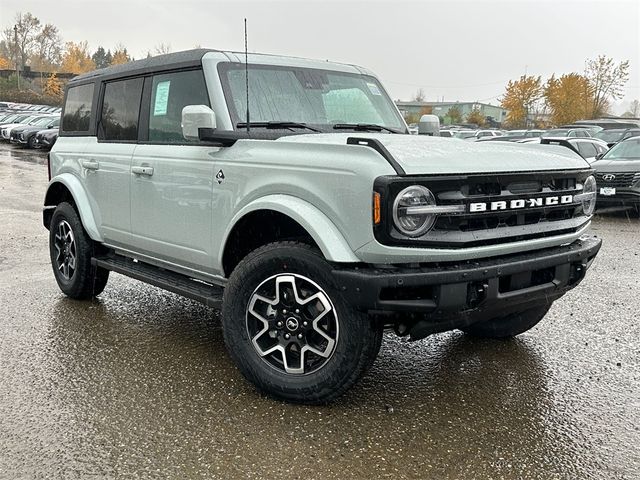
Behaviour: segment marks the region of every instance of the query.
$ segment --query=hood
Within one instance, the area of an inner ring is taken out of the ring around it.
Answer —
[[[352,137],[377,139],[382,143],[408,175],[433,174],[505,172],[516,172],[589,168],[589,163],[576,153],[565,147],[551,145],[525,144],[506,142],[469,142],[457,139],[414,135],[370,133],[364,132],[309,134],[280,137],[277,141],[303,143],[346,145],[347,138]],[[350,146],[350,148],[370,148],[363,146]]]
[[[16,127],[13,131],[17,133],[30,133],[35,131],[36,132],[42,130],[42,128],[41,127],[31,126],[27,126],[25,127],[19,127],[21,128]]]
[[[591,167],[595,169],[596,173],[623,172],[640,172],[640,159],[628,159],[620,158],[615,160],[603,159],[592,162]]]
[[[51,129],[44,129],[38,130],[37,135],[44,136],[49,136],[56,135],[59,133],[59,129],[58,128],[55,128]]]

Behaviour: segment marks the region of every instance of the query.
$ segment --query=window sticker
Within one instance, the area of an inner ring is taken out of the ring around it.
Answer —
[[[381,95],[381,93],[377,85],[373,83],[367,83],[367,85],[370,91],[373,95]]]
[[[153,116],[162,116],[167,114],[167,109],[170,86],[171,80],[160,82],[157,84],[156,91],[154,109]]]

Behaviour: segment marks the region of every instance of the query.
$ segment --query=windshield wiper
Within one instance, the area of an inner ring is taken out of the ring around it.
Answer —
[[[272,129],[291,129],[298,128],[307,129],[316,132],[323,132],[316,128],[310,126],[304,123],[293,122],[287,121],[269,121],[267,122],[249,122],[248,125],[250,127]],[[236,124],[236,128],[247,128],[247,122],[241,122]]]
[[[392,128],[381,125],[376,124],[360,123],[341,123],[333,125],[333,128],[337,130],[341,129],[345,129],[359,131],[386,131],[392,133],[399,134],[404,132]]]

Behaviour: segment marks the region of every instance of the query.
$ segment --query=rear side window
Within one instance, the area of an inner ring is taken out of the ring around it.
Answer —
[[[202,70],[193,70],[157,75],[153,77],[149,117],[149,132],[148,139],[152,142],[175,143],[185,143],[186,141],[182,134],[181,122],[183,106],[192,105],[204,105],[209,106],[209,100]]]
[[[89,130],[94,88],[94,84],[88,84],[69,88],[66,99],[62,124],[62,131],[67,132],[88,132]]]
[[[594,145],[590,143],[585,141],[586,142],[578,142],[578,149],[582,156],[585,158],[595,157],[598,154]]]
[[[133,141],[137,140],[139,114],[143,82],[143,78],[135,78],[107,83],[105,86],[104,96],[99,129],[101,139],[115,141]]]

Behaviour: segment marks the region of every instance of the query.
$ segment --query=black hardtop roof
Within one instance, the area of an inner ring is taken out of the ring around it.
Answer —
[[[83,83],[100,79],[106,79],[131,76],[158,71],[191,67],[200,65],[202,58],[206,53],[218,51],[211,49],[193,49],[183,51],[160,55],[92,71],[78,76],[70,80],[69,84]]]

